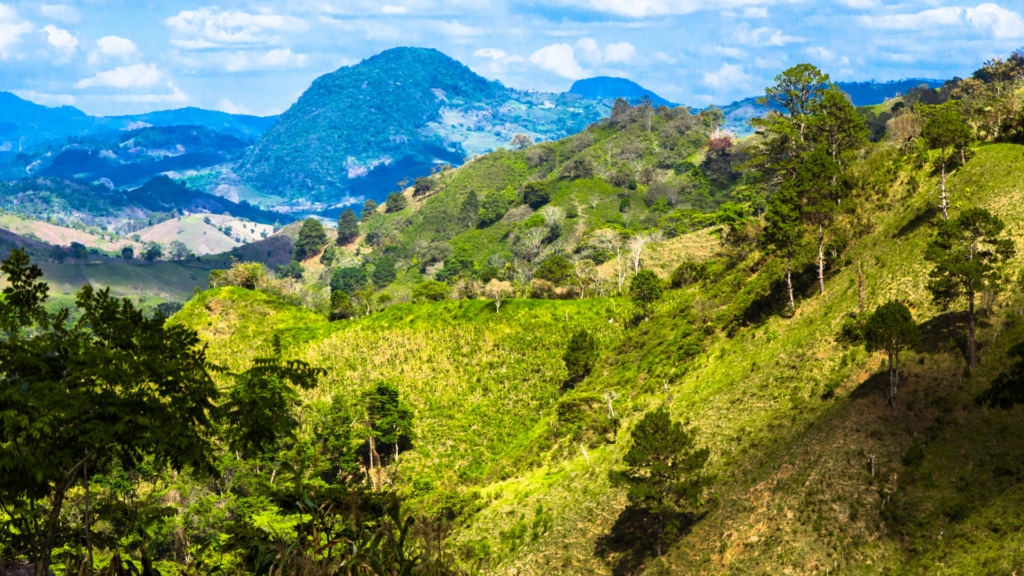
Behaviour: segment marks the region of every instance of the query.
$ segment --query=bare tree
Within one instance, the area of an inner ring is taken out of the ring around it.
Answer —
[[[898,145],[906,152],[911,142],[918,137],[924,124],[924,120],[921,115],[911,111],[906,111],[886,121],[886,135],[889,140]]]
[[[629,254],[629,260],[632,264],[634,276],[638,273],[642,258],[643,249],[648,243],[650,241],[648,236],[644,234],[639,234],[629,239],[627,243]]]
[[[598,278],[598,274],[597,269],[593,261],[588,259],[584,259],[577,262],[574,266],[573,274],[580,288],[580,294],[579,299],[583,299],[587,288],[591,286]]]
[[[484,290],[484,295],[494,301],[496,313],[500,313],[500,307],[504,300],[514,294],[515,291],[511,283],[506,281],[500,281],[496,279],[492,279],[487,285]]]
[[[515,134],[511,141],[510,145],[513,149],[521,151],[534,145],[533,140],[528,136],[524,134]]]
[[[539,255],[544,240],[547,236],[548,232],[547,228],[542,226],[538,226],[533,228],[528,229],[523,232],[521,237],[529,252],[534,257]]]

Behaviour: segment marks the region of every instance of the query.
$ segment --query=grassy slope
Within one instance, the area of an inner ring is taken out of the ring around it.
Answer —
[[[269,236],[273,231],[273,227],[269,225],[242,221],[236,218],[220,215],[191,215],[173,219],[142,230],[138,232],[143,242],[155,241],[167,245],[174,241],[183,241],[193,253],[202,256],[230,251],[240,245],[234,238],[239,238],[244,242],[254,242],[261,239],[260,233],[266,232]],[[231,226],[232,232],[231,238],[217,228]],[[206,217],[212,224],[205,224]]]
[[[792,319],[772,317],[761,325],[708,336],[702,353],[691,359],[677,356],[692,301],[736,291],[729,285],[669,292],[653,320],[625,333],[620,327],[625,304],[618,301],[510,301],[496,317],[481,300],[398,306],[368,319],[333,324],[242,290],[207,291],[175,319],[199,327],[216,360],[241,368],[277,329],[289,354],[329,368],[327,382],[314,394],[356,394],[378,378],[394,378],[417,408],[419,445],[402,463],[443,490],[478,490],[485,507],[458,536],[459,541],[486,540],[502,562],[494,573],[543,574],[633,574],[644,568],[703,574],[853,573],[932,573],[939,564],[949,573],[1007,574],[1024,568],[1020,516],[1022,512],[1020,410],[1006,413],[975,408],[969,400],[1003,367],[1006,347],[1024,338],[1020,287],[1006,294],[980,327],[981,366],[973,377],[965,376],[962,346],[964,315],[935,309],[924,292],[927,268],[921,256],[928,237],[935,178],[925,174],[918,193],[900,187],[884,203],[889,210],[870,214],[876,230],[850,249],[849,262],[861,262],[868,277],[868,308],[895,297],[908,300],[923,330],[921,345],[905,354],[900,409],[886,408],[881,356],[839,346],[833,339],[845,315],[858,307],[854,265],[830,277],[825,296],[808,293]],[[608,485],[607,473],[628,446],[628,429],[645,410],[662,403],[700,429],[700,439],[712,448],[718,503],[671,546],[664,560],[651,559],[649,531],[624,511],[624,494]],[[601,364],[574,394],[618,390],[616,410],[625,423],[616,444],[600,438],[585,440],[586,458],[575,439],[549,440],[553,408],[564,373],[559,356],[570,331],[580,325],[597,330],[605,352]],[[1024,146],[987,145],[952,181],[953,190],[971,189],[970,203],[990,208],[1006,219],[1019,248],[1024,247],[1024,195],[1022,188]],[[533,520],[538,503],[554,516],[546,536],[512,545],[500,533]],[[924,446],[923,459],[917,467],[904,466],[903,457],[915,440]],[[836,384],[836,399],[821,398],[829,383]],[[875,456],[875,476],[868,472],[868,454]]]

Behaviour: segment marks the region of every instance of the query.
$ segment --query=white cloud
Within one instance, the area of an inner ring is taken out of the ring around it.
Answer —
[[[271,50],[264,53],[255,53],[242,50],[228,56],[223,68],[230,72],[287,68],[300,68],[305,66],[307,62],[307,55],[294,53],[288,48]]]
[[[851,8],[861,9],[872,8],[875,4],[874,0],[838,0],[839,3]]]
[[[587,76],[585,72],[575,59],[573,48],[567,43],[546,46],[533,53],[529,59],[532,63],[546,70],[552,71],[561,76],[573,80],[577,80]]]
[[[775,70],[780,69],[784,66],[785,62],[780,59],[770,59],[772,58],[765,59],[759,58],[755,58],[754,61],[756,67],[762,69],[771,69]]]
[[[116,36],[106,36],[96,41],[96,49],[89,54],[89,64],[96,64],[99,54],[127,60],[138,52],[137,47],[131,40]]]
[[[47,5],[45,4],[39,7],[40,13],[46,18],[53,20],[57,20],[66,24],[75,24],[79,22],[81,18],[79,11],[74,7],[66,5]]]
[[[98,73],[94,77],[82,80],[75,84],[75,87],[80,89],[101,86],[107,86],[120,89],[149,87],[154,85],[162,79],[164,75],[154,64],[135,64],[127,66],[123,66],[107,71]]]
[[[763,7],[749,7],[744,10],[744,17],[751,18],[768,18],[768,13],[767,8]]]
[[[966,18],[977,28],[990,28],[994,37],[998,39],[1011,39],[1024,37],[1024,18],[1019,14],[1013,11],[1005,9],[993,3],[986,3],[973,8],[965,8]]]
[[[819,46],[820,47],[810,47],[806,49],[806,53],[811,56],[818,58],[825,61],[831,61],[835,59],[836,55],[833,51],[827,49]]]
[[[577,41],[576,45],[580,50],[580,56],[582,60],[591,63],[600,63],[604,58],[602,51],[598,42],[588,37],[584,37]]]
[[[381,7],[381,12],[384,14],[405,14],[409,10],[404,6],[397,6],[386,4]]]
[[[943,7],[912,14],[899,14],[884,16],[861,16],[860,21],[867,26],[884,29],[903,30],[921,30],[932,29],[938,26],[954,26],[971,24],[977,29],[989,31],[995,39],[1018,39],[1024,37],[1024,18],[1016,12],[1001,7],[993,3],[985,3],[974,8],[966,7]]]
[[[860,19],[862,23],[875,28],[904,30],[916,30],[928,28],[940,25],[953,25],[962,23],[961,14],[963,9],[956,7],[945,7],[923,11],[915,14],[898,14],[882,16],[862,16]]]
[[[230,114],[253,115],[252,112],[243,106],[237,105],[227,98],[220,101],[218,106],[219,110]]]
[[[14,90],[13,92],[21,98],[40,104],[50,106],[73,106],[76,102],[76,96],[64,94],[53,94],[41,93],[34,91],[28,91]]]
[[[761,4],[765,4],[766,0],[719,0],[715,2],[710,2],[706,0],[560,0],[560,4],[566,4],[597,11],[638,18],[652,16],[689,14],[700,10],[711,9],[723,10]]]
[[[475,52],[473,56],[495,59],[504,59],[508,54],[502,50],[498,49],[486,48],[488,49],[480,49]]]
[[[635,47],[627,42],[623,42],[615,44],[609,44],[605,50],[605,62],[619,63],[628,61],[635,53]]]
[[[0,58],[5,59],[9,56],[8,48],[19,41],[20,36],[32,32],[35,28],[31,24],[20,19],[14,9],[0,3]]]
[[[715,46],[714,51],[720,53],[733,58],[740,59],[746,58],[747,53],[741,49],[730,47]]]
[[[269,12],[254,14],[238,11],[222,11],[216,7],[204,8],[196,10],[185,10],[164,20],[165,25],[169,26],[179,38],[171,40],[177,47],[188,49],[210,48],[227,45],[280,43],[280,38],[269,33],[288,32],[304,32],[309,27],[304,20],[291,16],[279,15]]]
[[[167,94],[118,94],[111,97],[115,102],[136,103],[167,103],[182,104],[187,103],[189,99],[187,95],[171,83],[166,84],[172,91]]]
[[[448,36],[463,38],[473,36],[480,36],[484,34],[483,30],[479,28],[460,24],[458,21],[454,20],[450,22],[446,21],[441,21],[438,25],[442,33]]]
[[[678,58],[673,57],[665,53],[661,52],[656,52],[654,55],[656,59],[657,59],[668,64],[676,64],[682,57],[682,55]]]
[[[805,41],[802,37],[787,35],[780,30],[767,27],[760,27],[751,31],[747,24],[743,23],[737,30],[736,35],[743,44],[754,46],[783,46],[790,43]]]
[[[44,27],[40,32],[46,33],[48,42],[55,47],[60,50],[71,52],[77,49],[80,41],[67,31],[50,24]]]
[[[720,91],[733,90],[746,87],[752,82],[753,77],[745,72],[742,65],[723,63],[721,67],[718,71],[705,73],[703,79],[703,83],[714,90]]]

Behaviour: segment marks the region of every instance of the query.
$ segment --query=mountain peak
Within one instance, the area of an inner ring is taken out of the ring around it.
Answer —
[[[591,100],[600,100],[622,97],[635,102],[646,95],[656,104],[674,107],[678,105],[659,96],[653,92],[628,79],[615,77],[602,76],[575,81],[568,93],[576,94]]]

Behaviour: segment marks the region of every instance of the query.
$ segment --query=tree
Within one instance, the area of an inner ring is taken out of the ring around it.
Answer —
[[[324,250],[319,260],[321,264],[323,264],[327,267],[332,266],[335,261],[338,257],[338,252],[335,246],[329,244]]]
[[[657,557],[661,556],[666,530],[671,536],[675,533],[680,514],[686,512],[698,512],[704,507],[704,491],[713,484],[714,478],[701,473],[710,456],[709,448],[696,448],[696,431],[685,427],[682,423],[672,421],[668,409],[663,407],[647,413],[637,424],[632,433],[632,446],[623,458],[624,469],[613,470],[608,474],[613,485],[626,487],[629,506],[653,516],[658,520]]]
[[[220,391],[208,372],[209,361],[196,332],[181,325],[168,325],[163,315],[147,316],[127,299],[111,298],[107,288],[98,292],[86,284],[77,295],[78,318],[72,322],[69,310],[46,311],[47,285],[40,281],[42,270],[31,264],[25,251],[14,251],[0,267],[9,281],[0,304],[0,375],[0,412],[6,416],[0,420],[0,503],[18,540],[15,549],[27,551],[39,574],[47,574],[68,489],[94,475],[108,473],[115,465],[128,472],[148,465],[180,471],[188,468],[199,474],[216,474],[213,436],[220,425],[238,413],[219,405]],[[297,361],[282,368],[276,362],[257,360],[257,366],[244,377],[256,379],[268,374],[309,388],[320,373]],[[257,438],[274,423],[255,423],[249,419],[238,423],[232,445],[247,449],[247,438]]]
[[[771,196],[765,216],[766,225],[762,234],[762,242],[769,253],[785,258],[786,262],[786,274],[787,290],[790,308],[795,312],[792,278],[792,262],[794,254],[798,249],[803,236],[803,230],[801,224],[800,205],[793,186],[783,186],[781,190]]]
[[[72,242],[70,246],[72,257],[76,259],[86,259],[88,256],[88,251],[86,247],[82,244],[77,242]]]
[[[485,287],[484,292],[485,296],[493,301],[495,305],[496,314],[500,312],[500,307],[504,300],[514,294],[514,290],[511,283],[507,281],[503,281],[496,279],[491,279]]]
[[[581,379],[591,372],[599,356],[598,346],[595,337],[584,329],[580,329],[570,339],[563,357],[567,370],[570,379]]]
[[[515,198],[515,192],[511,188],[501,191],[494,190],[487,192],[478,213],[480,224],[486,226],[498,221],[505,215]]]
[[[373,310],[377,302],[375,286],[368,282],[362,289],[354,292],[351,297],[352,305],[357,308],[362,309],[364,315],[369,315]]]
[[[846,95],[836,85],[830,85],[812,108],[813,113],[810,120],[811,138],[825,149],[835,163],[841,166],[843,153],[858,147],[866,141],[869,134],[866,124]]]
[[[386,213],[393,213],[403,210],[407,205],[407,200],[403,192],[393,192],[388,195],[386,202]]]
[[[1024,341],[1010,348],[1007,357],[1019,359],[1005,372],[1001,372],[993,381],[990,387],[982,392],[975,398],[975,402],[980,405],[986,405],[990,407],[997,407],[1007,410],[1018,404],[1024,404]]]
[[[415,197],[420,196],[432,191],[438,187],[439,183],[433,178],[424,176],[415,179],[413,195]],[[432,174],[435,172],[432,168]]]
[[[413,429],[413,411],[400,397],[400,392],[394,384],[381,382],[365,394],[366,410],[366,424],[369,448],[369,469],[373,477],[375,464],[378,469],[389,460],[397,463],[401,450],[410,449],[415,436]],[[379,478],[375,478],[375,488],[380,486]],[[378,446],[383,454],[378,453]]]
[[[340,246],[346,245],[354,241],[359,235],[358,220],[354,211],[350,208],[346,208],[339,217],[337,224],[337,234],[336,243]]]
[[[805,63],[789,68],[776,76],[774,86],[765,89],[765,97],[757,99],[759,104],[776,107],[782,110],[780,118],[790,124],[791,129],[799,139],[803,140],[811,114],[814,112],[814,107],[821,101],[830,85],[829,76],[810,64]],[[773,124],[772,119],[765,119],[753,124],[768,125]]]
[[[327,235],[320,221],[313,218],[310,218],[304,221],[299,233],[295,246],[294,259],[301,262],[313,256],[326,246],[327,242]]]
[[[329,319],[332,321],[349,318],[353,315],[349,297],[345,292],[339,290],[331,293]]]
[[[586,289],[598,280],[598,271],[594,262],[588,259],[584,259],[575,263],[573,269],[573,274],[580,289],[580,299],[583,300]]]
[[[921,131],[921,136],[928,144],[931,149],[939,148],[941,155],[939,162],[941,179],[940,184],[941,188],[940,205],[944,220],[948,220],[947,173],[947,151],[966,144],[970,140],[971,132],[959,112],[952,108],[947,106],[930,117],[925,123]]]
[[[446,283],[437,281],[427,281],[416,286],[413,290],[412,297],[415,302],[426,301],[439,301],[447,299],[450,289]]]
[[[918,328],[912,317],[910,310],[902,302],[890,301],[878,307],[865,324],[863,332],[866,350],[870,353],[880,350],[888,354],[890,388],[889,403],[895,410],[899,378],[899,353],[908,346],[916,341],[918,337]]]
[[[524,203],[528,205],[535,210],[550,202],[551,197],[549,187],[543,182],[529,182],[524,187],[524,195],[523,199]]]
[[[630,285],[630,295],[635,304],[640,308],[641,312],[645,317],[649,317],[652,309],[653,303],[661,297],[663,289],[662,282],[653,271],[645,269],[639,271],[632,279]]]
[[[459,224],[463,226],[470,227],[475,225],[479,217],[480,207],[478,196],[474,190],[470,190],[467,194],[460,207],[459,218]]]
[[[278,275],[283,278],[289,278],[297,280],[301,280],[305,271],[301,264],[297,260],[293,260],[289,262],[289,264],[280,266],[277,270]]]
[[[397,275],[394,260],[387,256],[379,258],[375,263],[372,276],[374,284],[382,289],[394,281]]]
[[[546,258],[537,268],[534,272],[534,277],[551,282],[557,286],[565,282],[573,272],[573,265],[563,256],[559,254],[555,254]]]
[[[372,199],[369,199],[365,201],[361,211],[360,218],[364,220],[376,212],[378,208],[378,204]]]
[[[343,292],[350,296],[365,286],[368,280],[365,269],[361,267],[344,267],[335,269],[331,276],[330,287],[332,293],[339,291]]]
[[[926,249],[925,259],[935,266],[929,274],[930,280],[926,286],[937,303],[946,308],[961,298],[966,298],[968,302],[969,350],[969,367],[972,372],[976,366],[975,315],[975,295],[985,288],[998,289],[1002,279],[996,266],[1014,257],[1015,249],[1012,239],[1000,238],[1006,226],[1002,220],[981,208],[971,208],[963,211],[956,219],[939,221],[935,238]]]
[[[179,240],[171,241],[170,248],[170,257],[175,260],[183,260],[189,258],[192,254],[192,253],[184,242]]]
[[[126,260],[132,260],[134,257],[134,249],[130,246],[126,246],[122,248],[121,255],[122,259]]]
[[[533,140],[528,136],[524,134],[515,134],[510,142],[510,146],[515,150],[521,151],[534,145]]]
[[[474,276],[475,264],[473,260],[472,254],[466,246],[458,246],[452,255],[446,258],[443,268],[435,274],[435,279],[443,282],[457,278],[461,276]]]
[[[840,174],[839,164],[833,160],[825,148],[819,147],[812,151],[800,164],[793,179],[790,183],[799,201],[803,203],[802,212],[803,218],[817,228],[818,252],[818,276],[820,293],[824,293],[824,251],[826,230],[832,225],[839,214],[841,202],[850,192],[838,181]]]
[[[155,260],[159,259],[163,257],[163,253],[162,248],[158,243],[154,242],[150,242],[147,247],[144,253],[144,258],[147,262],[151,262]]]

